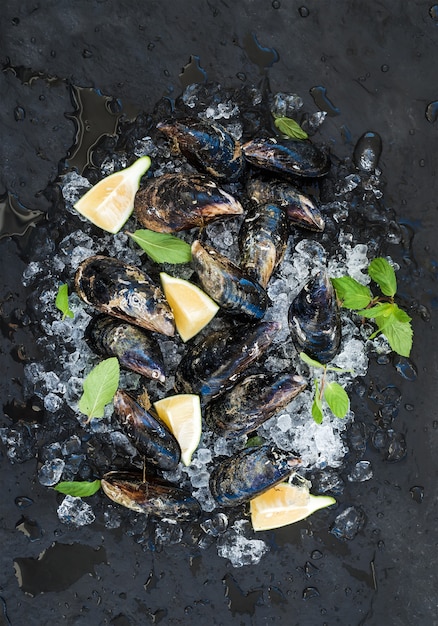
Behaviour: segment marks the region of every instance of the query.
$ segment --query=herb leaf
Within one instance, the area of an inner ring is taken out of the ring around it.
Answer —
[[[58,483],[54,488],[56,490],[61,493],[75,497],[82,497],[91,496],[99,490],[101,486],[101,482],[98,478],[97,480],[91,482],[87,481],[67,481]]]
[[[332,278],[331,281],[336,291],[337,298],[341,301],[343,307],[350,309],[362,309],[369,305],[372,299],[372,295],[369,288],[366,286],[361,284],[350,276],[346,276],[339,278]]]
[[[152,260],[158,263],[169,263],[173,264],[186,263],[190,262],[191,258],[191,246],[183,240],[168,233],[160,233],[146,229],[141,229],[131,233],[127,233],[146,253]]]
[[[368,273],[372,280],[378,284],[383,294],[387,296],[393,297],[397,290],[397,283],[395,273],[393,268],[385,258],[380,257],[372,260],[368,268]]]
[[[83,392],[78,405],[81,412],[88,416],[89,420],[103,417],[105,407],[113,398],[119,384],[120,369],[118,360],[115,356],[102,361],[90,371],[83,383]]]
[[[363,317],[368,318],[374,318],[374,319],[382,317],[382,318],[386,318],[393,314],[394,308],[398,308],[396,304],[390,303],[382,303],[372,307],[372,308],[357,311],[357,313]]]
[[[326,383],[324,387],[324,397],[330,409],[335,416],[339,418],[344,418],[348,411],[350,405],[348,395],[342,386],[335,382]]]
[[[321,424],[323,420],[322,404],[319,392],[319,386],[317,378],[315,381],[315,394],[311,410],[312,416],[314,420],[317,424]]]
[[[310,366],[315,368],[324,369],[325,367],[324,365],[313,359],[303,352],[300,352],[299,356],[301,359],[303,361]]]
[[[74,313],[70,310],[68,300],[68,284],[62,284],[58,286],[58,290],[55,301],[55,305],[63,314],[63,321],[67,315],[69,317],[74,319]]]
[[[394,313],[384,326],[379,326],[379,330],[384,334],[388,341],[392,350],[402,356],[409,357],[413,341],[413,331],[410,322],[400,321]]]
[[[276,128],[283,134],[293,139],[300,140],[304,140],[308,138],[308,134],[304,131],[296,121],[291,118],[285,117],[276,117],[274,121]]]

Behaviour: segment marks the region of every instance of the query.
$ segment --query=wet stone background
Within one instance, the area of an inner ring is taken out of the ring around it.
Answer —
[[[121,105],[128,116],[150,108],[161,96],[176,97],[188,82],[209,79],[229,86],[255,83],[268,76],[272,91],[292,91],[304,98],[306,111],[328,110],[320,135],[339,157],[351,155],[357,139],[366,131],[378,131],[384,144],[380,165],[385,183],[385,203],[396,211],[405,239],[393,256],[400,265],[399,290],[410,303],[415,335],[412,359],[418,373],[413,383],[397,371],[398,362],[372,363],[364,382],[365,395],[353,399],[356,416],[368,422],[384,418],[385,399],[378,392],[393,385],[401,392],[395,427],[406,436],[407,454],[401,462],[389,463],[368,443],[366,459],[372,461],[373,477],[362,483],[346,481],[340,510],[353,506],[365,514],[365,526],[351,541],[340,541],[327,531],[334,512],[323,511],[301,523],[262,535],[271,548],[258,565],[235,568],[218,556],[216,548],[191,550],[179,544],[152,550],[97,522],[77,530],[59,522],[56,512],[60,498],[36,480],[36,458],[12,465],[0,448],[1,500],[0,624],[51,624],[136,626],[144,623],[187,624],[200,620],[214,624],[380,625],[438,624],[434,585],[437,573],[436,444],[438,435],[436,333],[437,120],[436,47],[438,35],[438,9],[431,2],[366,2],[340,0],[335,3],[247,0],[238,3],[208,2],[171,2],[3,2],[0,30],[1,86],[0,204],[1,330],[0,428],[23,418],[32,430],[44,417],[32,403],[22,402],[23,363],[39,359],[24,309],[29,293],[20,283],[38,234],[38,224],[53,212],[55,188],[41,194],[56,177],[60,160],[77,158],[77,139],[90,146],[100,135],[99,125],[78,127],[67,115],[73,113],[72,86],[95,89],[108,98],[98,117],[104,129],[109,129]],[[354,445],[359,439],[354,431],[349,433]]]

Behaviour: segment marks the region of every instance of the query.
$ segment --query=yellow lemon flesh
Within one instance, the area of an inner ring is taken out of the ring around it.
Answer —
[[[181,449],[181,459],[184,465],[188,466],[191,462],[192,455],[198,446],[200,440],[202,429],[202,416],[199,396],[194,394],[178,394],[161,399],[153,404],[160,419],[165,423],[177,440]]]
[[[287,483],[280,483],[250,501],[250,515],[254,531],[270,530],[291,524],[304,519],[316,511],[334,504],[336,500],[329,496],[315,496],[309,493],[307,487],[300,487]]]
[[[208,295],[195,285],[183,279],[173,277],[162,271],[160,277],[164,293],[173,313],[177,330],[184,343],[194,336],[211,321],[218,311],[219,307]]]
[[[147,155],[135,161],[130,167],[112,174],[101,180],[81,197],[74,206],[76,210],[94,224],[106,231],[115,234],[121,229],[133,212],[135,195],[139,187],[141,177],[150,168],[151,160]]]

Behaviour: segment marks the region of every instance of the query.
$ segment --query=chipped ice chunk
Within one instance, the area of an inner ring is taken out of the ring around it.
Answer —
[[[94,522],[95,516],[91,506],[78,497],[74,497],[67,494],[58,508],[57,511],[58,516],[61,522],[77,527],[85,526]]]
[[[253,565],[259,563],[264,554],[268,552],[269,548],[265,542],[258,539],[248,538],[244,535],[249,532],[249,523],[243,520],[238,520],[233,525],[220,536],[217,543],[218,555],[223,558],[229,559],[231,563],[234,567],[241,567],[245,565]]]
[[[60,481],[65,465],[64,459],[56,458],[54,459],[48,460],[42,465],[38,471],[38,479],[41,485],[46,486],[52,486],[56,484]]]

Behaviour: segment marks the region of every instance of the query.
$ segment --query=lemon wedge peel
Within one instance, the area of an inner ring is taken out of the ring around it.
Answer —
[[[165,272],[161,272],[160,277],[163,290],[166,298],[172,310],[174,316],[176,328],[182,340],[185,342],[195,336],[212,320],[217,313],[220,307],[214,300],[198,287],[189,281],[171,276]]]
[[[143,156],[136,160],[131,166],[109,175],[100,181],[90,189],[73,205],[75,210],[97,226],[108,232],[114,234],[120,231],[133,212],[135,195],[139,187],[141,178],[147,171],[151,164],[150,156]]]
[[[192,456],[199,444],[202,431],[202,415],[200,399],[198,395],[194,394],[177,394],[175,395],[166,397],[154,403],[154,407],[159,417],[166,425],[175,437],[179,444],[181,449],[181,461],[186,467],[191,464]]]
[[[280,483],[259,496],[256,497],[250,501],[250,512],[251,520],[254,531],[258,531],[271,530],[295,523],[304,519],[319,510],[335,504],[336,500],[330,496],[316,496],[309,493],[308,489],[287,483]]]

